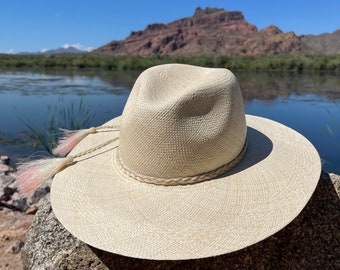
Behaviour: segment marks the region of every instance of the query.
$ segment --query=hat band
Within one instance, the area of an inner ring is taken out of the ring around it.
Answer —
[[[119,155],[119,150],[116,157],[117,164],[123,173],[128,176],[143,183],[153,184],[160,185],[168,186],[183,185],[193,184],[201,182],[212,179],[223,174],[233,168],[237,164],[238,164],[243,157],[246,151],[247,147],[247,138],[242,149],[238,155],[231,161],[213,170],[200,174],[192,176],[185,177],[171,178],[161,178],[150,176],[146,176],[132,171],[125,166]]]

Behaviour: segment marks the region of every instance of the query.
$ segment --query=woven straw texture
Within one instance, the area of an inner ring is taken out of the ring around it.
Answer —
[[[202,258],[231,252],[253,244],[275,233],[294,219],[301,211],[313,193],[320,175],[320,159],[312,144],[300,134],[285,126],[267,119],[251,116],[245,116],[241,92],[235,76],[229,70],[197,67],[177,64],[171,64],[153,67],[143,72],[136,81],[121,117],[112,120],[106,125],[120,125],[120,132],[100,132],[88,135],[71,153],[76,162],[57,175],[52,184],[51,203],[57,217],[66,228],[78,238],[95,247],[115,253],[138,258],[168,260]],[[85,150],[87,155],[76,155]],[[98,150],[97,145],[106,145]]]
[[[170,260],[200,258],[232,252],[253,244],[273,234],[291,222],[301,211],[313,193],[319,178],[321,167],[318,154],[311,143],[297,132],[279,123],[266,119],[247,115],[248,147],[244,157],[236,167],[227,174],[216,179],[191,185],[164,186],[142,183],[126,176],[118,168],[116,157],[118,143],[110,145],[87,156],[57,175],[52,183],[51,200],[54,212],[63,225],[73,234],[81,240],[95,247],[111,252],[137,258]],[[104,132],[88,136],[74,151],[76,153],[87,149],[112,138],[112,133]],[[110,124],[120,124],[120,118],[116,118]]]
[[[130,95],[122,115],[122,124],[120,133],[119,154],[126,167],[133,172],[143,175],[162,179],[184,177],[196,175],[210,171],[230,162],[240,153],[245,143],[246,133],[246,126],[241,92],[235,76],[227,69],[206,68],[175,64],[153,67],[143,72],[137,80]]]

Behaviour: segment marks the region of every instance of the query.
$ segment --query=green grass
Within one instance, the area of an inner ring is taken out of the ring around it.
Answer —
[[[205,56],[191,57],[167,57],[155,56],[151,57],[98,55],[87,53],[74,55],[70,54],[52,55],[16,55],[0,54],[0,68],[20,68],[71,69],[80,69],[91,68],[107,70],[142,70],[155,65],[169,63],[182,63],[210,67],[222,67],[234,70],[257,71],[284,71],[301,72],[306,71],[323,72],[323,71],[340,73],[340,55],[309,55],[301,56],[285,55],[237,57],[225,56],[209,57]]]
[[[338,132],[340,135],[340,119],[339,117],[335,117],[328,109],[327,111],[327,112],[329,116],[330,122],[328,125],[326,122],[326,128],[330,135],[333,136],[337,136]],[[339,112],[340,114],[340,103],[337,103],[335,100],[335,105],[338,106],[339,110]],[[340,141],[338,145],[340,148]]]
[[[42,148],[48,153],[52,154],[52,151],[57,145],[58,140],[62,133],[60,129],[76,130],[84,128],[88,128],[92,121],[93,121],[94,115],[90,108],[86,108],[82,99],[77,103],[73,102],[66,104],[64,99],[61,95],[56,105],[54,106],[47,105],[48,113],[48,126],[42,127],[37,127],[32,121],[32,120],[26,117],[17,109],[18,114],[25,128],[19,132],[19,138],[9,138],[4,134],[0,132],[0,143],[15,145],[23,145],[35,148]]]

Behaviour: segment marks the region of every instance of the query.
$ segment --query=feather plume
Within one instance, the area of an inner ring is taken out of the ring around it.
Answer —
[[[22,195],[27,196],[33,192],[45,182],[59,172],[65,168],[65,167],[73,162],[73,158],[74,157],[70,156],[66,158],[49,158],[38,160],[31,161],[23,163],[18,166],[17,176],[16,178],[19,191]]]
[[[88,135],[91,134],[96,133],[96,128],[91,128],[87,129],[84,129],[72,131],[63,129],[61,129],[64,133],[63,137],[59,142],[57,147],[53,149],[52,153],[56,156],[60,156],[63,157],[67,155],[76,145]]]

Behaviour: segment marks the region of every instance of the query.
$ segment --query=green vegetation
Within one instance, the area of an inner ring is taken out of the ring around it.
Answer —
[[[0,143],[16,145],[23,145],[35,148],[42,148],[52,155],[52,151],[57,145],[58,140],[62,134],[60,128],[71,130],[76,130],[89,127],[93,120],[94,114],[90,109],[85,107],[82,98],[77,104],[74,102],[66,103],[62,95],[55,106],[47,105],[48,113],[48,126],[43,128],[39,128],[29,119],[25,117],[17,110],[21,119],[24,123],[26,129],[19,132],[19,138],[7,138],[4,133],[0,133]]]
[[[264,56],[258,56],[236,57],[226,56],[208,57],[204,56],[194,57],[167,57],[155,56],[151,57],[133,56],[121,56],[99,55],[86,53],[74,55],[69,54],[53,55],[12,55],[4,54],[0,55],[0,68],[39,68],[54,69],[69,68],[74,69],[97,68],[107,70],[141,70],[155,65],[167,63],[181,63],[212,67],[225,67],[232,70],[259,71],[288,71],[301,72],[305,71],[322,72],[324,71],[340,73],[340,55],[310,55],[300,56],[286,55]]]
[[[331,136],[337,136],[337,132],[338,133],[340,134],[340,123],[339,118],[335,117],[327,108],[327,112],[329,116],[330,123],[326,123],[326,128]],[[335,101],[334,101],[337,107],[340,104]],[[338,146],[340,147],[340,142],[338,142]],[[340,105],[338,108],[340,113]]]

